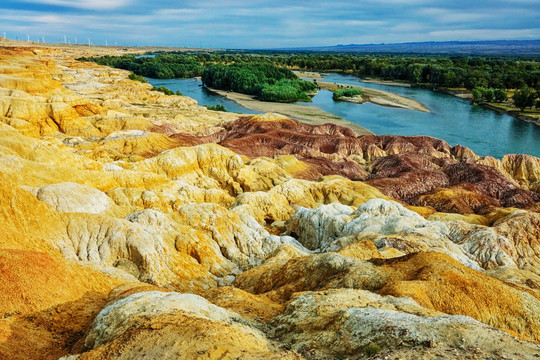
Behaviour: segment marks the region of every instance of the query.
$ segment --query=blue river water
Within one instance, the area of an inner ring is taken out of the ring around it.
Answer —
[[[323,90],[313,97],[312,102],[303,104],[320,108],[366,128],[379,135],[385,134],[396,135],[427,135],[443,139],[452,146],[459,144],[469,147],[480,156],[489,155],[500,158],[505,154],[522,153],[540,157],[540,127],[478,106],[473,106],[468,101],[451,95],[435,92],[430,90],[369,83],[363,82],[355,76],[332,73],[324,76],[324,81],[367,87],[396,93],[419,101],[429,109],[431,113],[375,105],[370,103],[358,104],[346,102],[333,102],[331,91]],[[148,79],[153,86],[164,86],[175,91],[180,90],[184,95],[196,99],[200,105],[211,105],[222,104],[228,111],[244,113],[260,113],[246,108],[232,101],[210,92],[200,86],[201,82],[195,79]]]
[[[248,114],[259,114],[262,112],[246,108],[233,101],[209,91],[202,87],[202,82],[196,78],[182,79],[157,79],[147,78],[148,82],[155,87],[164,86],[173,91],[179,91],[184,95],[197,100],[199,105],[207,105],[211,106],[220,105],[224,106],[229,112],[243,113]]]

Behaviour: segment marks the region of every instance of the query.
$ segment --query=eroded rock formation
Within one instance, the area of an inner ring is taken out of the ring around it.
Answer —
[[[458,359],[475,356],[533,359],[540,351],[540,198],[538,192],[540,159],[524,155],[507,155],[502,160],[477,156],[469,149],[426,136],[357,136],[349,128],[330,124],[315,126],[273,114],[250,116],[210,111],[184,96],[167,96],[150,90],[150,85],[127,80],[127,72],[75,61],[75,57],[120,50],[24,48],[0,48],[0,276],[0,357],[9,359],[40,358],[44,359],[205,358],[318,359],[350,356],[357,359],[372,349],[407,359],[450,355]]]

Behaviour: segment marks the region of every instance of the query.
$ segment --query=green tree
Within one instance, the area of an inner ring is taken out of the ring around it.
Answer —
[[[472,96],[472,100],[474,103],[478,103],[482,101],[484,97],[484,93],[485,89],[481,87],[474,87],[471,92]]]
[[[483,96],[486,102],[491,102],[493,101],[495,96],[494,93],[494,89],[490,88],[484,90]]]
[[[513,101],[516,107],[518,107],[522,112],[527,107],[534,107],[536,103],[536,99],[537,95],[535,91],[531,87],[525,86],[520,89],[516,90],[513,97]]]
[[[140,75],[134,74],[136,73],[131,72],[128,77],[130,79],[136,81],[138,81],[143,83],[147,83],[147,81],[145,77]]]
[[[507,100],[508,98],[507,92],[503,89],[495,89],[494,91],[495,101],[498,102],[502,102]]]
[[[155,87],[155,86],[150,90],[154,91],[158,91],[161,92],[166,95],[175,95],[174,91],[173,91],[169,89],[164,86]]]

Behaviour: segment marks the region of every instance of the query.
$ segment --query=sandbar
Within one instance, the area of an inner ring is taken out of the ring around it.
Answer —
[[[241,105],[247,108],[263,112],[272,112],[277,113],[312,124],[318,125],[328,123],[332,123],[348,127],[352,129],[359,135],[369,135],[374,133],[361,126],[348,121],[338,116],[314,107],[291,103],[281,103],[260,101],[249,95],[210,88],[207,89],[236,102]]]

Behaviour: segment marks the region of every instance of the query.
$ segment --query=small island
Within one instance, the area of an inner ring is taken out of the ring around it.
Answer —
[[[362,95],[362,90],[355,88],[350,87],[348,88],[340,88],[336,89],[333,93],[333,100],[336,101],[345,101],[361,103],[363,102]]]

